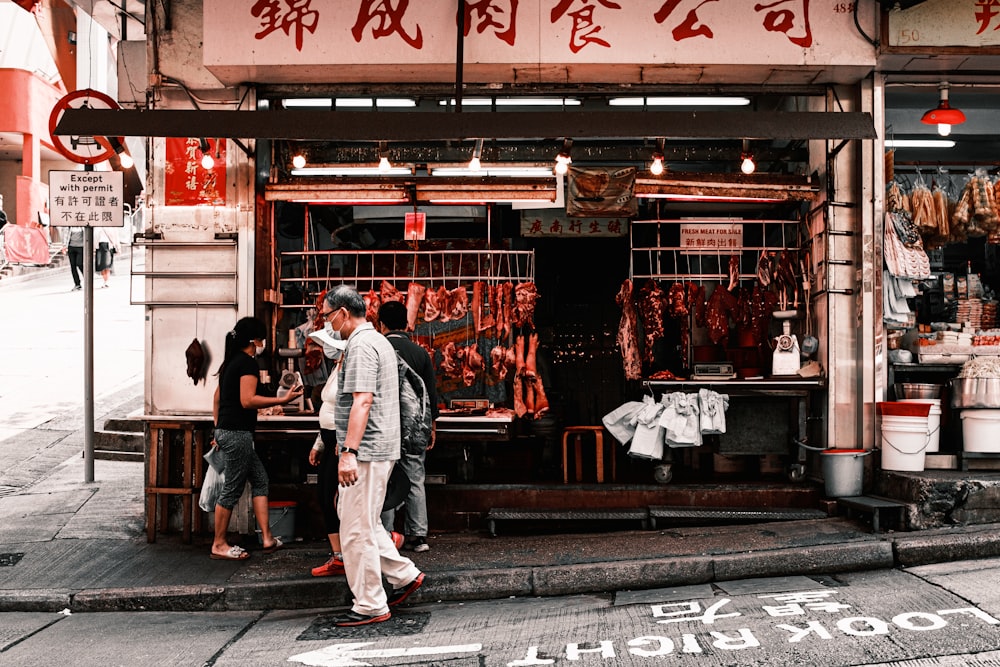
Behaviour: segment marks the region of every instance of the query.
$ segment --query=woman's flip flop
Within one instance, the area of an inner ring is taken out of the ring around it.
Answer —
[[[231,546],[227,552],[223,554],[218,554],[213,551],[210,555],[210,559],[221,560],[235,560],[237,561],[249,558],[250,554],[239,546]]]
[[[273,553],[284,546],[283,542],[277,537],[273,537],[274,541],[272,545],[267,547],[263,547],[263,553],[268,554]]]

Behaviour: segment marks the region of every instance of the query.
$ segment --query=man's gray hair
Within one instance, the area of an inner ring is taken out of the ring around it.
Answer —
[[[342,284],[329,290],[324,298],[331,311],[341,308],[346,308],[350,315],[356,317],[364,316],[366,313],[366,306],[363,298],[353,286]]]

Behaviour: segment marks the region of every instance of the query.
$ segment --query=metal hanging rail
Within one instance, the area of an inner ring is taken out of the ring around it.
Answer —
[[[429,285],[437,285],[482,282],[533,282],[535,278],[535,251],[493,250],[331,250],[316,251],[281,252],[282,259],[301,258],[304,268],[304,275],[300,277],[283,277],[278,281],[283,284],[320,284],[328,287],[335,283],[351,282],[360,290],[379,289],[382,281],[393,283],[397,281],[415,282]],[[285,305],[286,308],[310,308],[311,303],[301,305]],[[334,265],[339,265],[339,274],[332,276]],[[325,264],[325,276],[320,269]],[[391,270],[385,270],[391,261]]]

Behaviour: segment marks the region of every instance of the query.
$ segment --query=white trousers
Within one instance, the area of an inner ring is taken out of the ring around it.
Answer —
[[[380,516],[385,497],[387,482],[395,461],[358,461],[358,481],[353,485],[339,488],[338,512],[340,517],[340,536],[347,581],[354,597],[353,612],[370,616],[380,615],[388,612],[387,597],[382,581],[382,574],[395,590],[412,582],[421,573],[411,560],[400,555],[380,521]]]

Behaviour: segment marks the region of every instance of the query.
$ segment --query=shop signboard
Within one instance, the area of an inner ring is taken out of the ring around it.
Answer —
[[[994,0],[929,0],[919,5],[902,11],[890,11],[888,15],[888,34],[890,47],[920,48],[935,47],[980,47],[1000,46],[1000,4]]]
[[[874,3],[842,3],[813,0],[781,0],[769,2],[739,2],[715,0],[660,0],[628,3],[587,0],[498,0],[464,3],[463,55],[466,69],[497,73],[528,65],[538,68],[566,64],[654,65],[741,65],[795,66],[835,63],[842,67],[875,65],[875,50],[855,27],[855,16],[868,33],[874,30]],[[400,81],[453,76],[456,39],[454,2],[375,2],[371,0],[347,0],[340,2],[262,0],[235,8],[231,2],[203,2],[203,64],[224,82],[278,80],[289,82],[313,80],[324,67],[338,76],[385,77]]]
[[[607,218],[569,217],[564,211],[548,210],[525,210],[521,212],[521,236],[537,238],[542,237],[582,238],[621,237],[626,236],[628,229],[628,217]]]
[[[120,171],[65,171],[49,170],[49,213],[52,226],[101,227],[122,227],[124,223],[124,174]]]
[[[699,221],[680,223],[680,239],[679,246],[684,253],[701,253],[730,252],[741,251],[744,246],[743,233],[743,227],[742,223]]]
[[[165,172],[164,203],[168,206],[223,206],[226,202],[226,141],[219,139],[209,141],[214,165],[208,170],[201,164],[200,143],[199,138],[166,138],[165,143]]]

